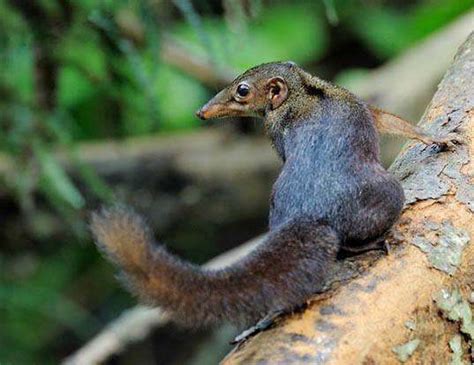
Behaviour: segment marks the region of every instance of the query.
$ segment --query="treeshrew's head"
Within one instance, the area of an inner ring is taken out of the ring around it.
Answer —
[[[231,84],[216,95],[198,111],[195,113],[198,117],[204,120],[215,118],[219,118],[237,116],[237,117],[254,116],[263,118],[270,111],[280,108],[285,102],[296,85],[295,72],[298,67],[294,62],[275,62],[260,65],[250,69],[235,79]]]

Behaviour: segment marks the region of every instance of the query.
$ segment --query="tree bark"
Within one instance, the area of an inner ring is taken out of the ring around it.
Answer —
[[[272,328],[237,346],[221,363],[228,365],[235,364],[396,364],[403,358],[395,354],[398,346],[413,340],[414,351],[408,351],[408,363],[449,363],[451,355],[448,343],[461,329],[457,322],[449,321],[442,316],[433,298],[440,298],[441,289],[452,290],[455,286],[465,298],[472,297],[474,288],[474,246],[469,242],[474,233],[474,187],[473,183],[474,165],[473,153],[474,149],[474,37],[473,33],[459,49],[454,61],[445,75],[421,122],[422,127],[437,133],[460,132],[467,142],[450,151],[442,151],[437,147],[412,143],[407,146],[390,169],[402,182],[406,195],[406,207],[395,229],[402,241],[387,257],[375,261],[372,255],[364,255],[351,263],[349,272],[358,276],[344,283],[345,279],[323,295],[315,296],[304,311],[283,318]],[[469,336],[463,336],[464,361],[469,361],[467,352]],[[340,277],[344,279],[347,263],[343,262],[338,270]]]

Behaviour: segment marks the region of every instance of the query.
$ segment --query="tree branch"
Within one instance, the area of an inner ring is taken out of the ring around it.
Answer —
[[[131,204],[148,217],[156,231],[170,234],[169,230],[195,230],[195,225],[211,225],[218,235],[226,225],[234,225],[236,220],[253,221],[265,215],[271,185],[280,163],[265,138],[245,137],[235,138],[222,130],[206,129],[190,133],[172,135],[130,138],[118,141],[85,142],[78,145],[76,151],[82,164],[92,169],[116,194],[121,201]],[[56,155],[86,198],[90,209],[99,203],[79,173],[77,166],[69,154],[58,151]],[[22,240],[28,241],[35,233],[34,224],[25,226],[24,217],[9,212],[8,230],[0,231],[0,240],[6,234],[16,236],[15,242]],[[66,234],[67,228],[58,216],[52,213],[48,206],[38,202],[34,217],[47,217],[48,225],[42,223],[41,229],[52,237]],[[0,177],[11,177],[15,168],[14,162],[5,155],[0,153]],[[8,191],[0,191],[0,198],[6,208],[15,201]]]

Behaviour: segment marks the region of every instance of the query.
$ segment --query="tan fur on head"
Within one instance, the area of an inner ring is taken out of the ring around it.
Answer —
[[[147,247],[152,242],[151,233],[142,218],[131,210],[118,206],[107,209],[103,209],[99,212],[92,215],[90,227],[98,246],[105,255],[118,265],[122,266],[125,270],[135,272],[144,272],[147,268],[148,259],[147,254],[149,252]]]

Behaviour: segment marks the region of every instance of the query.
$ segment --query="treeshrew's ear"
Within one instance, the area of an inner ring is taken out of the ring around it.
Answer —
[[[288,87],[284,79],[280,76],[271,78],[267,82],[267,97],[271,104],[273,110],[277,109],[288,97]]]

